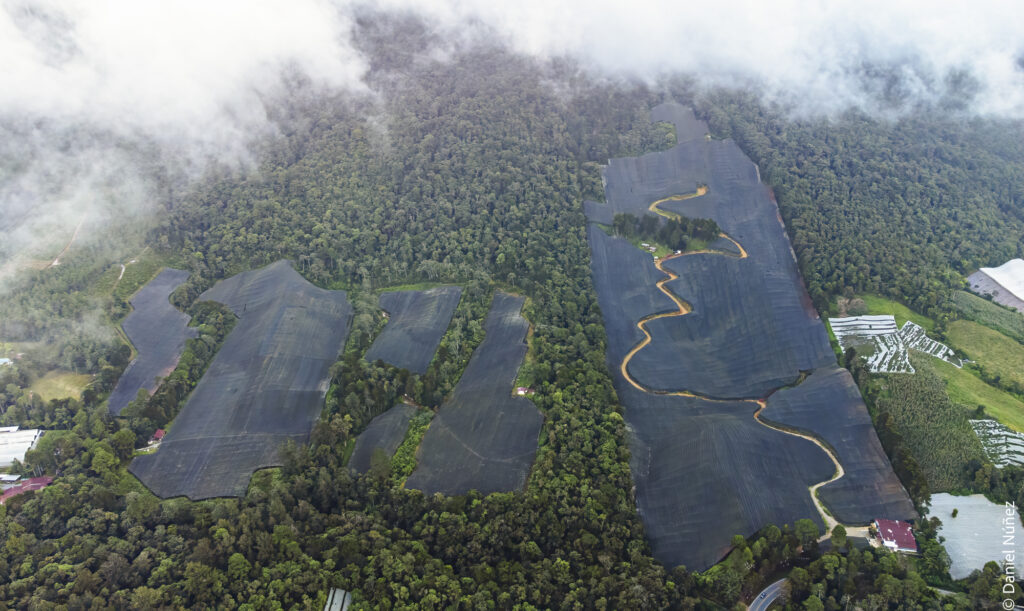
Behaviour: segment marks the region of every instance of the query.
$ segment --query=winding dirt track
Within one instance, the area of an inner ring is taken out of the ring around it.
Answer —
[[[691,305],[668,289],[666,284],[680,277],[663,266],[665,262],[681,257],[702,254],[716,254],[742,259],[748,257],[748,253],[738,242],[724,233],[718,235],[730,241],[737,247],[739,254],[710,249],[693,250],[667,256],[661,259],[655,259],[655,267],[668,277],[656,282],[656,287],[677,305],[677,310],[649,315],[641,319],[636,325],[644,335],[644,339],[627,353],[620,366],[621,374],[632,386],[644,392],[655,394],[694,397],[712,401],[721,401],[721,400],[686,391],[660,391],[647,388],[638,383],[628,372],[628,364],[635,355],[652,341],[652,337],[645,325],[655,319],[683,316],[693,311]],[[657,207],[663,202],[684,200],[702,196],[708,192],[708,187],[702,186],[693,194],[671,196],[656,201],[649,206],[649,210],[668,219],[675,219],[679,216],[662,210]]]
[[[748,399],[726,400],[709,397],[688,391],[660,391],[647,388],[638,383],[628,372],[628,365],[631,359],[652,341],[652,337],[645,325],[655,319],[683,316],[693,311],[691,305],[668,289],[666,284],[678,278],[677,274],[663,267],[663,263],[676,258],[700,254],[717,254],[742,259],[749,257],[743,246],[724,232],[719,236],[734,243],[740,254],[711,249],[694,250],[667,256],[661,259],[655,259],[655,267],[667,276],[656,283],[656,287],[672,300],[677,307],[676,311],[664,312],[644,317],[636,324],[645,336],[622,360],[620,370],[625,380],[640,391],[653,394],[691,397],[713,402],[748,402],[758,406],[752,415],[758,423],[767,428],[810,441],[820,447],[832,461],[836,470],[831,478],[809,487],[811,498],[826,527],[826,531],[819,541],[827,539],[830,535],[832,528],[839,524],[826,509],[817,496],[818,489],[839,479],[845,475],[844,469],[832,450],[817,437],[767,422],[760,415],[767,405],[768,396],[760,399]],[[708,193],[708,187],[700,186],[695,193],[667,197],[653,202],[648,209],[652,212],[669,219],[677,219],[678,215],[662,210],[657,206],[668,201],[679,201],[699,197]],[[867,530],[844,525],[849,533],[852,529],[856,531]]]

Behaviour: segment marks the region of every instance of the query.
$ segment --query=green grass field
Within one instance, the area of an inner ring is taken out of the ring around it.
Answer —
[[[902,326],[905,321],[909,320],[919,325],[928,331],[932,331],[934,327],[934,321],[926,316],[917,313],[900,303],[877,295],[866,294],[857,296],[863,300],[868,308],[868,313],[874,315],[889,314],[893,315],[898,326]]]
[[[455,282],[423,282],[400,285],[390,286],[382,288],[374,292],[417,291],[422,291],[445,286],[459,285],[461,283]]]
[[[1020,342],[1024,342],[1024,314],[1014,312],[1009,309],[965,291],[954,291],[952,302],[964,317],[975,321],[1002,333],[1007,336]]]
[[[47,401],[54,399],[71,398],[79,398],[82,392],[92,379],[90,375],[54,370],[35,380],[30,387],[31,391]]]
[[[938,374],[946,383],[946,390],[951,400],[973,410],[979,405],[984,405],[986,413],[1013,429],[1024,433],[1024,404],[1012,395],[989,385],[967,370],[957,368],[941,360],[933,358],[929,360]]]
[[[975,322],[961,320],[949,323],[946,335],[953,347],[962,351],[971,359],[991,374],[1000,376],[1004,381],[1012,381],[1024,386],[1024,345],[1017,342],[996,331]]]

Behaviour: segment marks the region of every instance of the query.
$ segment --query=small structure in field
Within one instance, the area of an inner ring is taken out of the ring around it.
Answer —
[[[48,476],[31,478],[19,483],[5,490],[0,496],[0,505],[4,504],[9,499],[24,493],[44,488],[52,483],[53,478]]]
[[[913,534],[911,525],[907,522],[877,518],[873,523],[883,546],[891,551],[907,553],[917,553],[918,551],[916,540]]]
[[[534,390],[530,388],[521,386],[516,388],[516,395],[521,396],[532,395],[536,394]]]
[[[340,588],[333,588],[330,592],[327,600],[325,604],[324,611],[347,611],[352,601],[352,595]]]
[[[152,445],[158,443],[162,440],[165,435],[164,429],[157,429],[151,437],[148,444]]]

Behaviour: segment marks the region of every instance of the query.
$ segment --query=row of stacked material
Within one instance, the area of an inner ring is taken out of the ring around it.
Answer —
[[[838,318],[829,318],[829,324],[842,350],[854,348],[864,356],[866,365],[869,371],[877,373],[915,373],[908,351],[912,349],[946,361],[958,368],[962,367],[962,362],[949,347],[927,336],[925,329],[911,321],[906,321],[902,327],[897,327],[895,319],[892,315],[864,315]]]

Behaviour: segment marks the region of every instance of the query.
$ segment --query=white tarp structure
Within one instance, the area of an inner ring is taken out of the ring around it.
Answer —
[[[898,328],[895,319],[892,315],[866,315],[840,318],[829,318],[829,324],[843,351],[850,347],[860,347],[862,352],[865,345],[870,345],[871,349],[864,355],[868,370],[877,373],[916,373],[909,359],[908,349],[914,349],[946,361],[960,368],[962,363],[948,346],[929,338],[922,327],[910,321],[906,321],[902,328]]]
[[[1019,259],[1013,259],[996,268],[982,268],[979,270],[987,275],[1002,286],[1019,299],[1024,300],[1024,260]]]
[[[988,458],[998,467],[1003,467],[1010,464],[1019,465],[1024,465],[1024,434],[1019,433],[994,420],[982,419],[970,421],[972,428],[979,439]]]
[[[901,337],[893,315],[866,315],[841,318],[829,318],[829,324],[839,343],[844,351],[850,347],[862,347],[867,343],[873,346],[871,353],[866,355],[866,363],[869,371],[887,373],[914,373],[905,345]]]
[[[998,267],[992,268],[981,268],[969,277],[968,281],[973,291],[982,295],[991,295],[994,301],[1001,304],[1024,312],[1024,259],[1013,259]]]
[[[42,435],[43,431],[36,429],[21,430],[17,427],[0,427],[0,468],[10,467],[15,460],[23,461],[26,452],[34,447],[37,441]]]
[[[963,367],[960,359],[956,357],[952,349],[945,345],[928,337],[924,328],[910,321],[906,321],[898,334],[909,349],[917,350],[946,361],[959,368]]]

